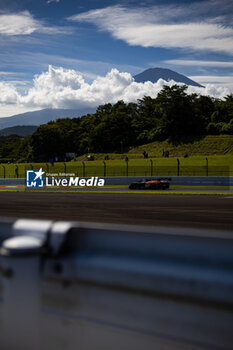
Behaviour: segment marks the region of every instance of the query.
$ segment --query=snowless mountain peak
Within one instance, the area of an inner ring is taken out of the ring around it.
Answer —
[[[167,81],[173,80],[177,82],[184,83],[184,84],[199,87],[203,87],[203,86],[196,82],[183,75],[169,69],[163,68],[150,68],[134,76],[135,81],[143,83],[147,81],[151,81],[153,83],[157,82],[160,79]]]

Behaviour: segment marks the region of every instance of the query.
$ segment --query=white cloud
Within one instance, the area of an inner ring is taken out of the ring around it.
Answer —
[[[39,21],[35,20],[28,11],[22,11],[24,12],[9,14],[1,14],[0,17],[0,34],[11,35],[28,35],[40,29],[41,25]]]
[[[86,22],[95,24],[100,30],[110,32],[114,38],[123,40],[130,45],[139,45],[144,47],[180,48],[184,49],[217,51],[233,54],[233,29],[230,25],[226,25],[223,18],[219,18],[191,19],[187,20],[187,14],[191,15],[191,10],[193,10],[193,6],[170,6],[153,6],[149,8],[128,8],[120,6],[111,6],[101,9],[86,12],[70,17],[69,20],[80,22]],[[201,4],[198,10],[200,16],[201,10]],[[224,24],[222,26],[221,19]]]
[[[47,0],[48,5],[49,4],[53,2],[59,3],[61,1],[59,0]]]
[[[191,76],[190,78],[199,82],[206,83],[214,83],[220,84],[232,83],[233,85],[233,76],[217,76],[207,75],[205,76],[199,75],[197,76]]]
[[[188,87],[187,92],[188,94],[195,93],[205,96],[211,96],[217,98],[223,99],[226,95],[230,94],[232,90],[231,90],[227,87],[220,86],[213,84],[208,84],[203,88],[196,87],[190,86]]]
[[[5,82],[0,82],[0,105],[3,104],[17,104],[19,99],[19,95],[16,89],[12,84]]]
[[[0,76],[12,76],[16,74],[13,72],[4,71],[0,71]]]
[[[0,83],[0,103],[5,109],[8,104],[14,104],[16,109],[18,105],[21,109],[29,108],[27,110],[47,108],[74,108],[93,107],[110,102],[114,103],[121,99],[127,102],[135,101],[140,98],[146,95],[155,98],[164,85],[172,86],[177,83],[173,81],[167,82],[161,79],[155,83],[150,82],[140,83],[135,82],[132,76],[128,73],[124,72],[120,72],[116,69],[113,69],[103,77],[97,77],[92,83],[87,83],[79,72],[74,70],[54,67],[50,66],[47,72],[45,72],[35,77],[32,88],[24,95],[20,94],[18,90],[11,84],[4,82]],[[188,93],[196,93],[204,95],[210,95],[218,98],[222,98],[231,92],[229,88],[209,84],[204,88],[188,86]]]
[[[27,11],[23,11],[16,13],[10,13],[0,14],[0,35],[12,36],[23,35],[29,35],[35,32],[38,32],[48,34],[62,34],[71,33],[70,28],[56,27],[49,27],[45,25],[42,21],[37,20]]]
[[[30,108],[19,105],[8,105],[2,104],[4,105],[0,105],[1,106],[0,111],[0,118],[3,118],[13,116],[17,114],[25,113],[30,111],[30,112],[42,109],[40,108]]]
[[[203,75],[199,75],[197,76],[190,76],[190,80],[191,79],[198,82],[199,83],[204,85],[209,84],[213,84],[216,86],[221,86],[227,88],[229,88],[232,92],[233,90],[233,75],[227,76],[223,76]]]
[[[210,67],[218,67],[233,68],[233,61],[213,61],[197,60],[193,60],[175,59],[170,59],[172,60],[167,60],[163,61],[163,63],[168,64],[178,65],[185,66],[196,66],[201,67],[205,66]]]
[[[39,105],[43,108],[49,107],[60,108],[77,108],[86,106],[93,107],[106,101],[114,102],[122,98],[123,92],[130,84],[133,80],[132,76],[128,73],[119,73],[115,68],[104,77],[98,77],[90,84],[85,82],[81,74],[74,70],[59,68],[55,68],[50,66],[48,71],[38,76],[34,79],[34,86],[29,90],[27,95],[21,97],[20,101],[22,104],[35,107]]]

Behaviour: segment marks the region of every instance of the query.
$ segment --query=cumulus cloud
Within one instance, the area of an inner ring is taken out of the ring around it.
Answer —
[[[184,6],[171,5],[131,8],[120,6],[111,6],[104,8],[86,12],[69,17],[69,20],[80,22],[86,22],[95,24],[100,30],[110,32],[114,38],[123,40],[130,45],[138,45],[145,47],[179,48],[195,50],[208,50],[228,53],[233,54],[233,29],[231,25],[225,23],[227,16],[215,17],[209,17],[206,13],[207,4],[200,2],[198,8],[197,4]],[[196,12],[196,18],[190,14],[195,10]],[[206,2],[209,6],[212,2]]]
[[[19,100],[19,95],[16,89],[12,84],[5,82],[0,82],[0,105],[3,104],[18,104]]]
[[[49,66],[49,70],[34,78],[34,86],[29,90],[27,95],[21,97],[21,103],[29,105],[34,107],[39,105],[43,107],[66,108],[75,108],[87,106],[93,107],[106,101],[114,102],[122,98],[125,90],[133,81],[132,76],[128,73],[121,73],[115,69],[111,70],[105,77],[98,77],[90,84],[86,83],[82,75],[78,71],[73,70]]]
[[[33,87],[29,89],[25,95],[20,94],[13,85],[5,82],[0,83],[0,104],[5,106],[8,104],[14,104],[24,108],[32,109],[53,108],[74,108],[95,107],[101,104],[109,103],[114,103],[121,99],[127,102],[132,102],[145,96],[149,96],[155,98],[164,85],[171,86],[178,83],[171,81],[167,82],[161,79],[154,83],[150,82],[140,83],[135,82],[133,77],[128,72],[120,72],[116,69],[112,69],[106,76],[98,77],[90,83],[86,82],[83,77],[77,70],[65,69],[61,67],[54,67],[50,66],[48,71],[36,76],[33,83]],[[188,88],[188,93],[194,93],[213,96],[218,98],[222,98],[231,92],[229,89],[211,84],[208,84],[205,88],[201,88],[190,86]]]
[[[211,96],[217,98],[223,99],[226,96],[231,93],[231,90],[229,88],[220,86],[213,84],[208,84],[203,88],[196,87],[190,86],[188,87],[187,92],[189,94],[196,93],[205,96]]]

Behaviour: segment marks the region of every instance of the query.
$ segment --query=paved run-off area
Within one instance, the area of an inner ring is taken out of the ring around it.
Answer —
[[[31,218],[80,221],[113,223],[141,225],[183,227],[217,229],[233,231],[233,196],[203,195],[177,195],[164,194],[135,193],[131,195],[126,193],[96,193],[52,192],[29,192],[25,191],[17,192],[8,192],[2,191],[0,194],[0,217]]]

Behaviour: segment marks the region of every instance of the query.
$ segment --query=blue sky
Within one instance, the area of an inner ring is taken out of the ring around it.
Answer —
[[[114,102],[118,99],[135,100],[145,94],[156,95],[163,85],[163,81],[153,85],[147,84],[139,85],[133,82],[132,76],[150,67],[160,67],[169,68],[186,75],[206,86],[204,90],[195,92],[221,97],[233,91],[233,26],[232,22],[233,12],[232,0],[167,1],[147,0],[138,1],[130,0],[115,1],[111,0],[36,0],[0,0],[0,118],[27,111],[45,108],[65,108],[92,107],[101,103]]]

